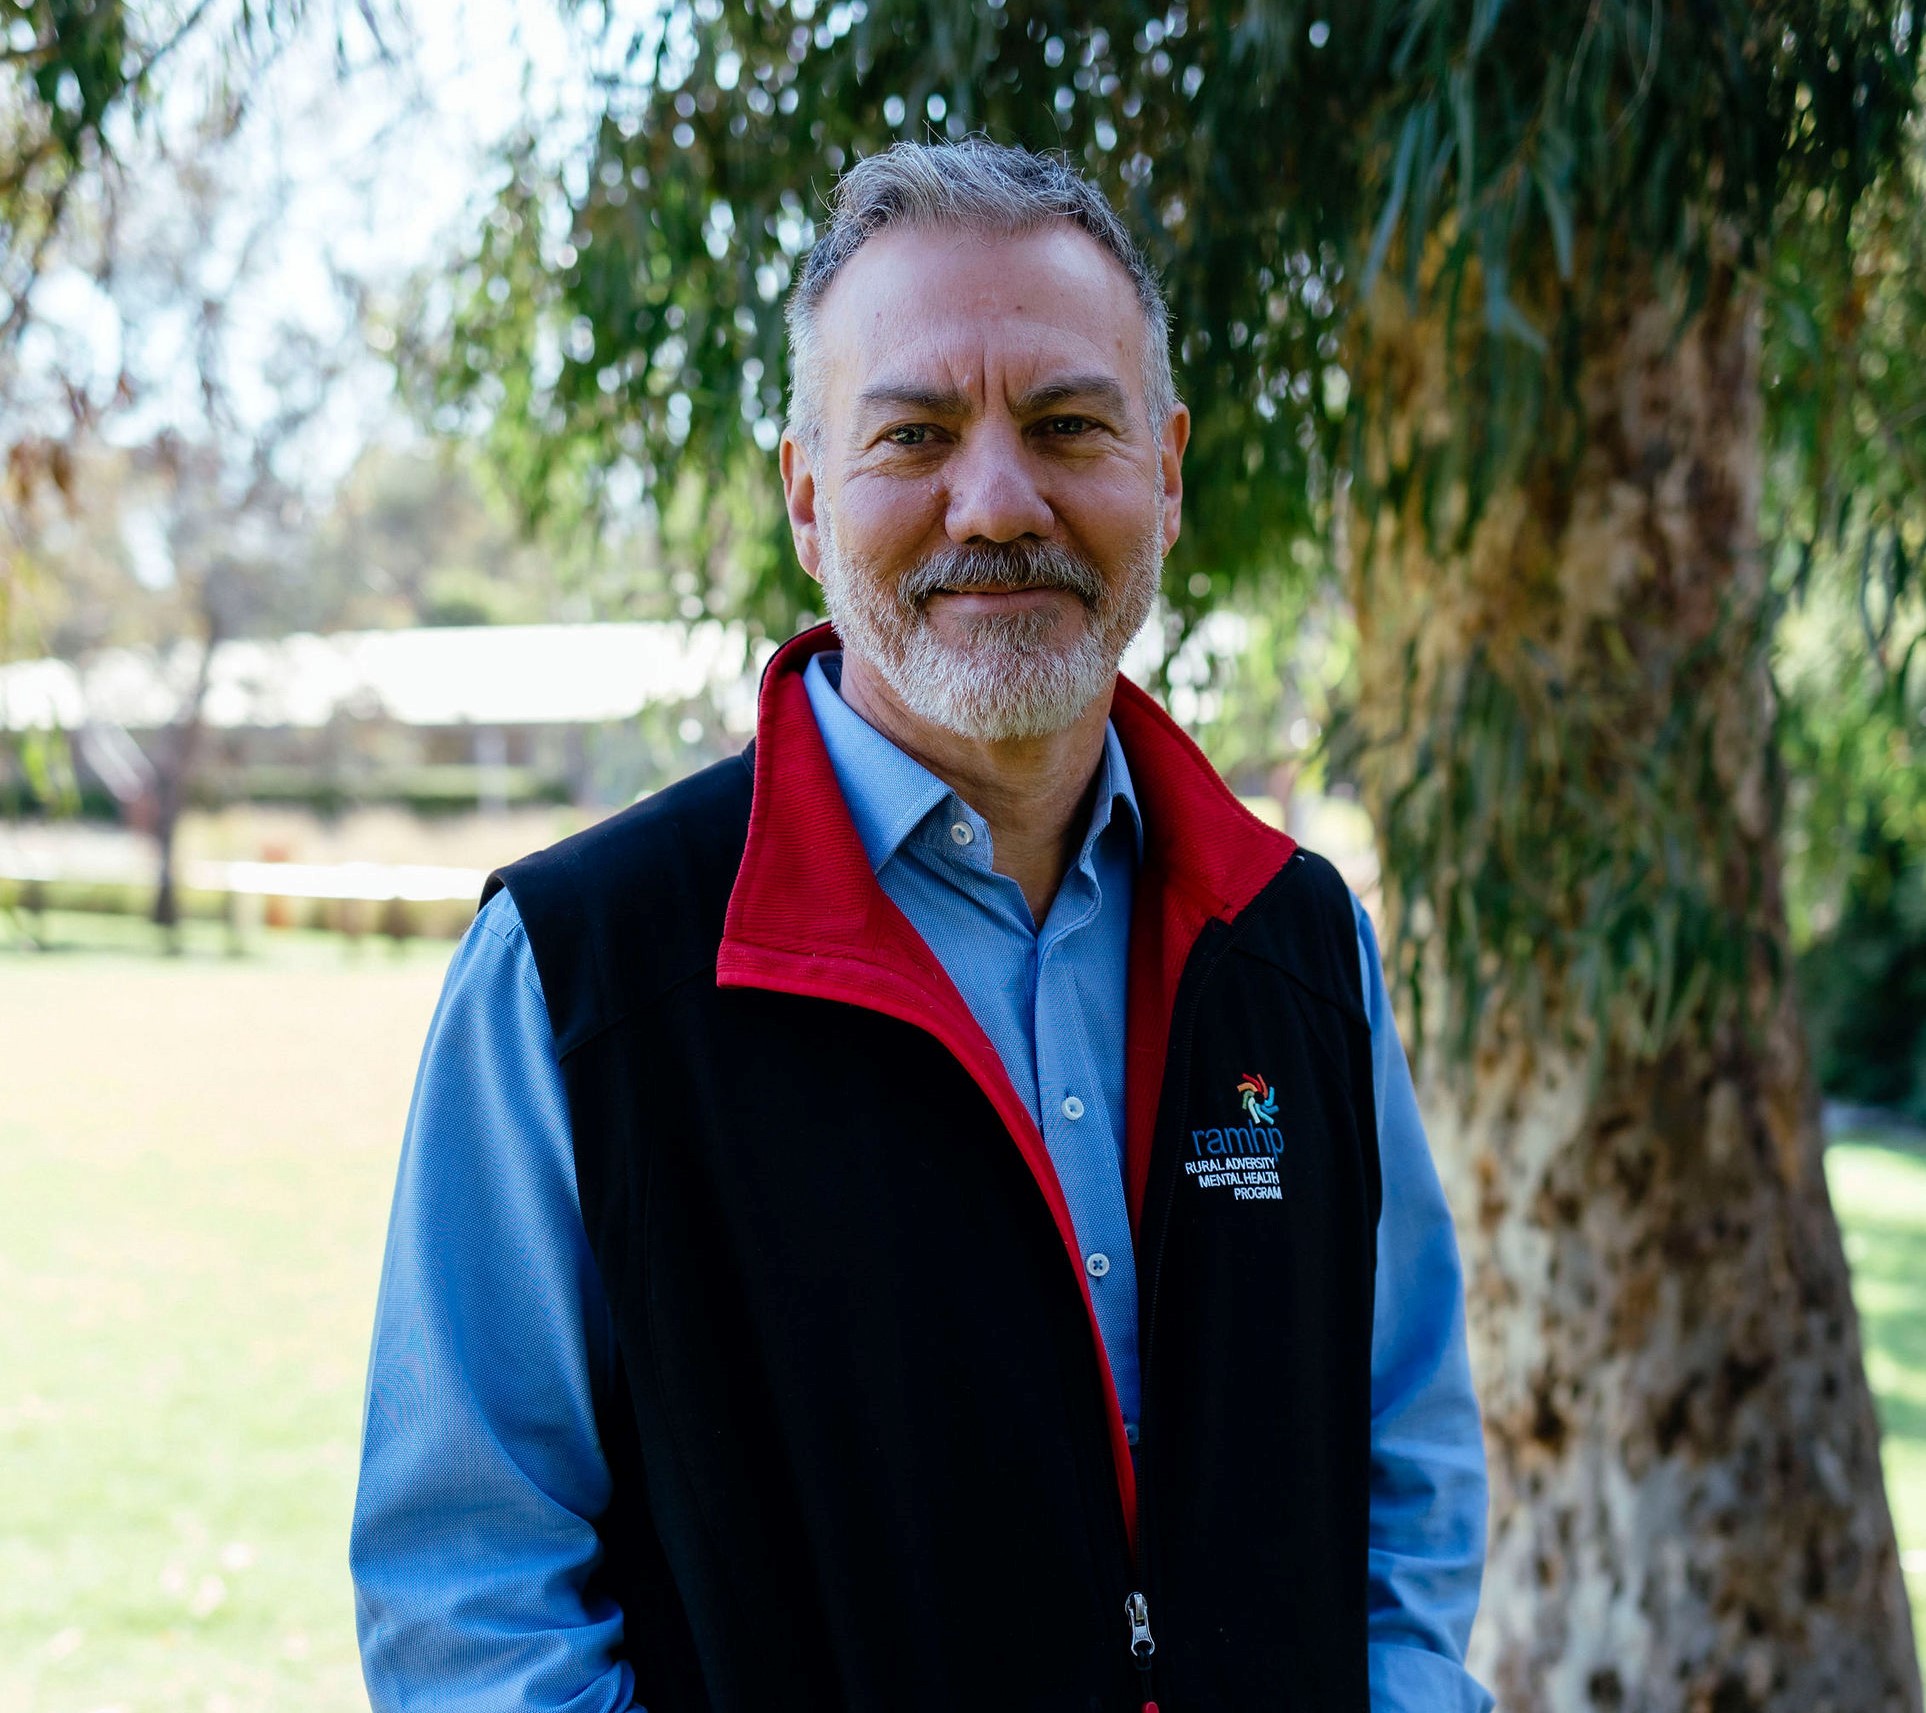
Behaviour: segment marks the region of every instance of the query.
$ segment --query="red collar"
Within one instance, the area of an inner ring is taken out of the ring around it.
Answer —
[[[877,882],[838,785],[808,700],[802,672],[811,656],[842,645],[828,624],[792,637],[769,663],[760,690],[751,820],[718,957],[718,983],[830,999],[878,1011],[931,1033],[951,1051],[989,1097],[1023,1155],[1054,1216],[1088,1309],[1090,1296],[1070,1216],[1040,1133],[993,1047],[937,959]],[[1145,842],[1131,925],[1126,1063],[1128,1193],[1133,1219],[1140,1216],[1177,985],[1198,935],[1211,919],[1229,920],[1245,908],[1289,860],[1296,843],[1246,810],[1187,736],[1141,688],[1120,677],[1111,716],[1126,756],[1143,819]],[[1126,1517],[1134,1528],[1134,1478],[1112,1387],[1112,1440]]]

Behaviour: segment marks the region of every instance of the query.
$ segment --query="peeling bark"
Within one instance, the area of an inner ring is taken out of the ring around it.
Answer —
[[[1473,1663],[1510,1713],[1919,1713],[1921,1692],[1847,1270],[1822,1171],[1817,1101],[1792,992],[1779,879],[1772,686],[1759,649],[1701,650],[1687,678],[1693,646],[1766,623],[1766,573],[1756,539],[1761,463],[1756,306],[1728,273],[1684,324],[1653,291],[1593,320],[1572,406],[1584,419],[1574,458],[1547,453],[1486,509],[1461,556],[1431,551],[1410,502],[1378,512],[1357,561],[1366,794],[1381,827],[1421,763],[1410,709],[1481,649],[1492,663],[1536,660],[1571,693],[1606,698],[1629,755],[1667,719],[1693,722],[1702,777],[1670,781],[1666,801],[1706,803],[1697,861],[1709,898],[1745,921],[1745,980],[1725,1010],[1699,1006],[1656,1054],[1604,1017],[1574,1015],[1572,971],[1540,947],[1544,1022],[1528,1025],[1514,1009],[1478,1021],[1469,1078],[1432,1045],[1420,1055],[1419,1084],[1431,1137],[1461,1227],[1473,1352],[1492,1472],[1492,1543]],[[1392,477],[1416,445],[1450,433],[1443,336],[1386,295],[1374,314],[1370,385],[1400,406],[1375,475]],[[1606,801],[1625,792],[1612,751],[1563,726],[1552,696],[1543,739]],[[1423,930],[1451,901],[1400,885],[1386,861],[1389,926]],[[1436,965],[1435,934],[1418,964],[1433,1044],[1450,1035],[1453,992]],[[1661,836],[1628,812],[1623,840]]]

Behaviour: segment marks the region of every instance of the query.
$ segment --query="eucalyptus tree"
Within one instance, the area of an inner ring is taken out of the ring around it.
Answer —
[[[139,4],[139,0],[0,0],[0,457],[6,476],[0,491],[0,660],[40,653],[46,645],[42,616],[54,597],[25,542],[31,530],[26,514],[39,494],[51,494],[70,509],[77,507],[75,430],[92,414],[86,401],[64,394],[28,400],[21,382],[19,348],[32,318],[35,287],[113,155],[112,129],[137,118],[162,81],[162,66],[210,26],[208,5]],[[31,732],[14,741],[35,801],[68,808],[76,800],[71,756],[60,733]],[[255,0],[238,0],[242,35],[253,33]],[[273,12],[300,0],[265,0]]]
[[[1494,1486],[1493,1543],[1476,1659],[1508,1709],[1906,1710],[1919,1707],[1918,1680],[1846,1269],[1821,1170],[1816,1101],[1786,970],[1769,568],[1782,537],[1821,547],[1857,530],[1919,546],[1920,494],[1897,475],[1920,450],[1917,291],[1895,366],[1873,372],[1867,307],[1922,216],[1906,163],[1921,25],[1909,0],[1386,0],[1012,7],[1007,0],[675,0],[633,33],[600,11],[594,129],[573,157],[532,132],[475,245],[446,343],[431,354],[442,410],[488,436],[533,513],[583,514],[639,486],[711,599],[785,625],[809,600],[782,547],[771,455],[784,403],[780,301],[833,174],[897,136],[972,132],[1067,151],[1120,199],[1165,274],[1194,419],[1185,530],[1165,590],[1180,616],[1324,571],[1349,587],[1361,638],[1353,707],[1339,747],[1381,830],[1389,936],[1432,1135],[1460,1214]]]
[[[1836,527],[1783,560],[1790,612],[1780,626],[1776,671],[1784,698],[1782,733],[1789,777],[1788,896],[1800,961],[1801,995],[1824,1088],[1844,1100],[1902,1108],[1926,1121],[1926,536],[1916,512],[1892,528],[1893,491],[1926,496],[1926,445],[1887,426],[1926,415],[1926,378],[1919,374],[1918,330],[1926,318],[1926,219],[1913,214],[1863,250],[1851,312],[1859,368],[1866,381],[1891,390],[1882,402],[1865,401],[1860,429],[1832,464],[1835,490],[1854,503],[1833,506]],[[1926,202],[1926,131],[1915,127],[1913,207]]]
[[[266,302],[288,226],[289,176],[246,124],[271,60],[307,30],[322,30],[334,80],[387,53],[384,0],[0,0],[0,461],[0,655],[86,648],[86,638],[60,635],[62,610],[86,615],[82,628],[152,648],[175,707],[144,753],[121,733],[129,817],[153,835],[158,863],[154,921],[171,931],[178,923],[175,840],[206,744],[205,707],[215,650],[236,631],[266,628],[292,607],[301,560],[303,454],[361,352],[354,283],[335,272],[304,306]],[[23,770],[43,808],[71,807],[73,773],[58,733],[26,734]],[[106,599],[87,571],[80,519],[119,543],[109,555],[122,586]]]
[[[7,479],[0,489],[0,659],[38,652],[47,645],[39,615],[55,602],[22,544],[31,530],[21,510],[46,493],[73,509],[84,503],[75,486],[81,459],[79,440],[97,426],[100,400],[69,385],[45,352],[23,354],[44,275],[66,265],[105,279],[115,260],[121,156],[149,141],[142,132],[152,114],[189,79],[197,86],[200,105],[232,128],[247,104],[253,73],[315,9],[308,0],[0,0],[0,459]],[[346,52],[340,26],[350,3],[375,29],[376,0],[330,0],[337,63]],[[65,757],[45,752],[32,760],[30,775],[66,773]],[[58,751],[58,740],[39,733],[28,738],[29,749]],[[109,383],[107,394],[126,403],[128,392]],[[79,256],[62,255],[79,233]]]
[[[0,362],[28,324],[34,285],[75,210],[76,199],[113,161],[143,116],[168,86],[168,77],[196,50],[213,50],[211,87],[231,108],[245,101],[247,74],[306,15],[309,0],[0,0],[0,294]],[[374,28],[373,0],[359,0],[369,28]],[[336,55],[344,50],[337,26]]]

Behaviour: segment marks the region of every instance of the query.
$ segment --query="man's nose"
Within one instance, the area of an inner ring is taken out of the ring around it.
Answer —
[[[1026,536],[1047,537],[1053,530],[1054,512],[1038,486],[1022,436],[1014,426],[981,424],[945,462],[943,479],[947,487],[946,531],[952,541],[962,545],[973,541],[1008,542]]]

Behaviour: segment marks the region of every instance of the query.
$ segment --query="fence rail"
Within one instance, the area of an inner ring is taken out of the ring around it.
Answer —
[[[471,918],[485,880],[484,870],[466,867],[360,861],[330,864],[265,861],[191,860],[180,867],[180,909],[185,918],[225,922],[237,948],[259,928],[313,927],[356,938],[373,932],[396,939],[455,937]],[[44,854],[0,850],[0,910],[35,917],[47,911],[134,917],[146,916],[152,907],[156,884],[151,870],[116,861],[51,860]]]
[[[187,888],[200,892],[297,899],[424,902],[475,901],[487,877],[480,869],[418,864],[384,864],[362,861],[334,864],[252,861],[223,862],[200,860],[183,864],[182,879]],[[0,881],[49,885],[152,885],[151,877],[129,873],[122,865],[100,866],[25,861],[0,856]]]

